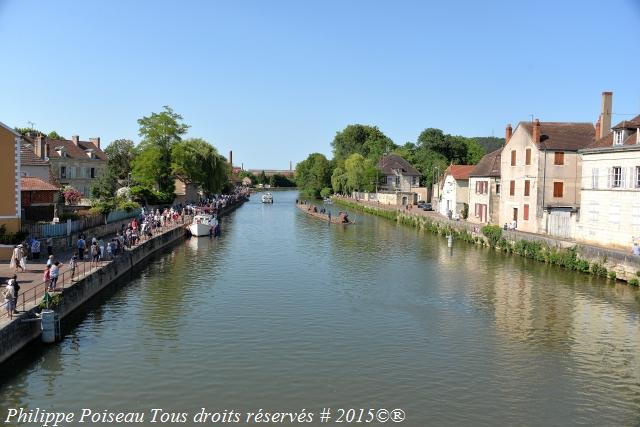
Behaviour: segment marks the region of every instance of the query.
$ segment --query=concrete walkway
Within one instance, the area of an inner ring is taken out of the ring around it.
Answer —
[[[46,251],[40,255],[40,260],[28,260],[26,272],[15,272],[9,266],[8,262],[0,264],[0,286],[4,288],[8,279],[17,273],[17,278],[20,288],[17,304],[17,311],[22,312],[28,310],[41,302],[45,293],[44,272],[48,258]],[[88,259],[78,262],[74,276],[72,281],[69,263],[74,251],[70,249],[65,251],[54,253],[54,260],[62,263],[56,288],[58,292],[69,286],[74,282],[109,264],[109,260],[104,260],[97,263],[91,263]],[[175,223],[170,223],[154,230],[153,237],[175,228],[183,227],[184,223],[179,220]],[[0,327],[9,322],[10,319],[3,305],[0,309]],[[105,244],[112,239],[115,235],[102,238]],[[141,237],[139,245],[149,239]],[[4,304],[4,298],[0,297],[0,305]],[[90,237],[88,237],[88,246],[90,246]],[[89,256],[85,252],[85,257]]]

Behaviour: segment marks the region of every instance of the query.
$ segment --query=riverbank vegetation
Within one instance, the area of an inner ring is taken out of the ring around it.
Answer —
[[[202,138],[184,138],[190,126],[184,123],[182,116],[176,113],[166,105],[160,113],[153,113],[138,120],[141,141],[137,146],[130,139],[119,139],[112,142],[105,150],[108,159],[107,166],[97,183],[92,189],[93,205],[96,211],[107,214],[110,209],[130,209],[134,203],[155,204],[167,204],[172,202],[175,197],[175,180],[178,179],[188,185],[194,185],[206,194],[221,193],[229,184],[230,168],[225,158],[219,154],[215,147]]]
[[[488,152],[500,146],[504,139],[489,137],[469,138],[461,136],[446,134],[441,129],[429,128],[422,131],[415,142],[408,142],[401,146],[396,144],[376,126],[357,124],[351,124],[338,132],[331,143],[333,156],[330,160],[320,153],[312,153],[302,162],[298,163],[296,170],[296,181],[304,196],[319,198],[324,189],[323,198],[329,193],[350,194],[355,191],[375,191],[378,185],[383,184],[377,165],[384,154],[390,153],[399,155],[415,166],[422,175],[420,182],[421,186],[431,186],[450,164],[475,164]]]
[[[614,270],[608,270],[605,265],[608,260],[604,259],[594,261],[590,261],[579,257],[578,248],[574,246],[567,248],[561,248],[553,247],[541,241],[520,239],[516,241],[508,241],[503,235],[503,231],[499,226],[489,225],[482,227],[480,231],[481,235],[475,235],[462,228],[454,227],[449,224],[433,220],[429,218],[403,213],[399,211],[383,209],[335,198],[336,203],[350,209],[375,215],[442,236],[451,236],[455,239],[482,246],[489,247],[507,254],[513,254],[548,264],[562,267],[571,270],[607,278],[611,280],[622,280]],[[627,280],[627,285],[638,286],[640,279],[640,270],[635,275]]]

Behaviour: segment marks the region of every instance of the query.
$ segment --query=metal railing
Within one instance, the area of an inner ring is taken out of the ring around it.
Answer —
[[[171,221],[163,226],[153,228],[151,236],[140,234],[137,245],[123,246],[118,255],[111,255],[111,259],[107,260],[102,260],[95,262],[91,260],[78,260],[75,269],[68,269],[59,275],[53,292],[61,292],[65,289],[70,287],[76,282],[99,270],[127,252],[158,236],[160,236],[166,232],[184,226],[189,220],[190,216],[186,215],[179,218],[175,221]],[[19,294],[16,302],[15,309],[21,313],[39,304],[50,286],[50,281],[43,281]],[[3,302],[0,306],[0,319],[10,316]],[[105,256],[107,256],[105,247]]]

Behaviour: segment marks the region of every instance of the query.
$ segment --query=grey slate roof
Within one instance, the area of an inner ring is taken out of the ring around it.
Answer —
[[[384,175],[393,175],[398,171],[405,176],[421,176],[421,173],[414,167],[410,163],[400,156],[395,154],[387,154],[383,155],[378,164],[378,166]]]
[[[470,177],[501,177],[500,167],[500,163],[501,155],[502,148],[499,149],[485,155],[476,166],[472,172],[470,173]]]

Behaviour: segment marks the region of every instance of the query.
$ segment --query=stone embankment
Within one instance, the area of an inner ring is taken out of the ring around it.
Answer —
[[[345,207],[379,216],[426,231],[443,236],[453,235],[454,239],[499,250],[507,254],[515,254],[547,263],[586,273],[608,277],[609,279],[625,281],[631,285],[637,286],[640,279],[640,258],[624,252],[608,248],[582,244],[574,241],[512,230],[503,230],[496,226],[483,230],[482,225],[463,221],[450,220],[434,212],[425,212],[414,207],[410,210],[341,198],[335,198],[337,204]]]
[[[142,262],[156,252],[173,244],[184,240],[186,233],[185,224],[175,224],[127,251],[110,261],[102,263],[99,268],[90,269],[84,274],[79,275],[78,281],[65,283],[63,278],[63,289],[58,295],[62,297],[54,297],[55,310],[60,319],[86,304],[90,299],[118,279],[131,272]],[[0,319],[0,363],[4,362],[41,335],[41,326],[39,321],[33,321],[40,310],[38,306],[40,300],[34,299],[21,313],[10,320],[6,318]],[[243,204],[244,199],[236,203],[222,208],[218,214],[219,218],[228,214]]]

